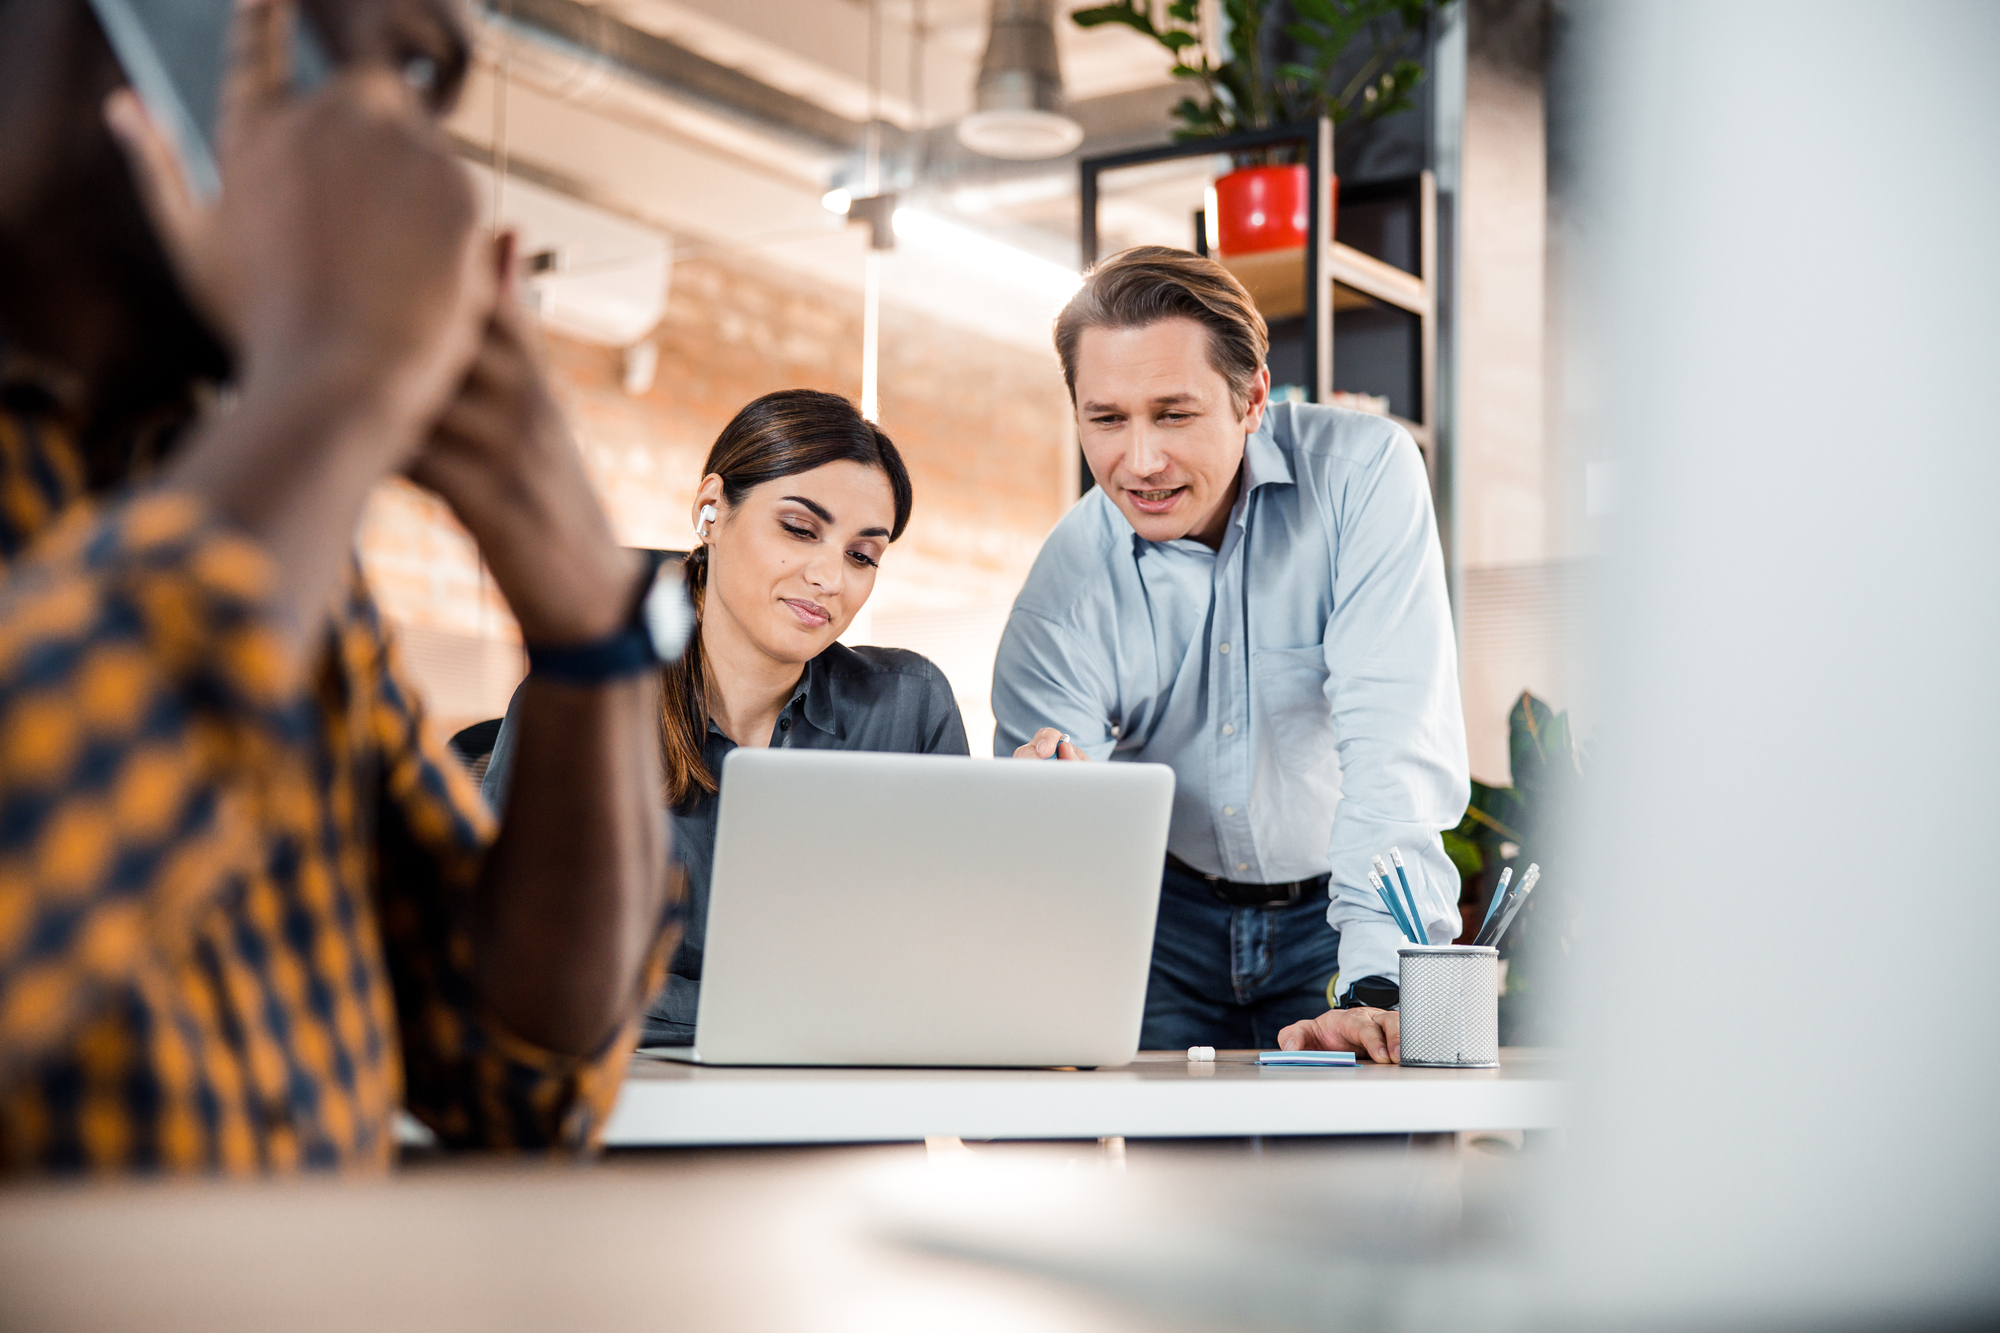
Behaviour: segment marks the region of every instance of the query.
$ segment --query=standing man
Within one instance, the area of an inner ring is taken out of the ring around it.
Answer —
[[[1358,1050],[1381,1062],[1399,1059],[1396,1001],[1400,932],[1367,881],[1372,857],[1400,847],[1430,940],[1456,936],[1458,879],[1438,836],[1463,816],[1469,785],[1452,624],[1424,463],[1408,433],[1382,418],[1309,404],[1270,405],[1267,327],[1243,287],[1216,262],[1164,247],[1136,247],[1099,264],[1056,321],[1055,338],[1096,487],[1053,530],[1015,604],[995,662],[996,755],[1163,762],[1176,770],[1176,793],[1141,1043],[1146,1048],[1274,1046]]]

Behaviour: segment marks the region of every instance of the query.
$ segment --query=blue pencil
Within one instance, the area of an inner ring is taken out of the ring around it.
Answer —
[[[1479,929],[1475,934],[1475,938],[1484,933],[1487,927],[1497,914],[1506,895],[1506,891],[1514,869],[1509,866],[1504,868],[1492,893],[1488,912],[1483,920]]]
[[[1416,903],[1407,878],[1399,848],[1392,846],[1391,857],[1395,867],[1395,873],[1401,885],[1402,891],[1408,903],[1410,913],[1416,929],[1416,936],[1412,942],[1419,944],[1428,944],[1427,934],[1421,913]]]
[[[1512,902],[1496,925],[1489,943],[1492,947],[1496,947],[1519,912],[1538,881],[1540,873],[1539,864],[1532,864],[1524,875]]]
[[[1417,937],[1414,922],[1409,918],[1395,892],[1390,869],[1380,855],[1372,857],[1373,873],[1370,880],[1384,896],[1392,914],[1411,943],[1422,943]]]
[[[1400,931],[1408,940],[1409,932],[1400,907],[1389,894],[1378,877],[1371,872],[1369,878],[1383,904]]]
[[[1386,908],[1402,933],[1412,944],[1416,942],[1401,908],[1378,876],[1371,872],[1369,878]]]

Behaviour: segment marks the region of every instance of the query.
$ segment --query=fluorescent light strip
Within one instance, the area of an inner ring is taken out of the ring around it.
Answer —
[[[1027,288],[1057,301],[1065,301],[1080,288],[1082,277],[1073,270],[939,217],[908,208],[898,208],[892,220],[898,239],[959,261],[1010,284]]]

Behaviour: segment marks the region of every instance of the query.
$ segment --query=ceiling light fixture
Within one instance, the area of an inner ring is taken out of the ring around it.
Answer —
[[[990,34],[976,87],[974,112],[959,122],[956,136],[965,147],[983,155],[1013,160],[1038,160],[1061,156],[1075,149],[1083,139],[1082,127],[1066,114],[1054,28],[1054,0],[993,0]]]

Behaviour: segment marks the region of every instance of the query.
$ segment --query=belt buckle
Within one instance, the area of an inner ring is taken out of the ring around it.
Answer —
[[[1285,896],[1267,899],[1255,905],[1265,910],[1273,910],[1291,906],[1300,900],[1303,895],[1303,881],[1293,881],[1281,886],[1274,885],[1268,887],[1274,889],[1281,887],[1285,889]]]
[[[1169,854],[1169,864],[1188,876],[1204,881],[1215,899],[1227,906],[1242,908],[1256,908],[1268,910],[1289,906],[1299,901],[1309,881],[1294,881],[1279,885],[1252,885],[1229,880],[1222,876],[1201,871]],[[1281,896],[1273,896],[1273,892],[1280,890]]]
[[[1272,910],[1288,906],[1296,902],[1300,896],[1300,886],[1296,881],[1285,885],[1248,885],[1209,876],[1211,893],[1225,904],[1233,907]],[[1256,896],[1232,890],[1264,889],[1264,896]],[[1272,892],[1281,888],[1285,891],[1283,896],[1272,896]]]

